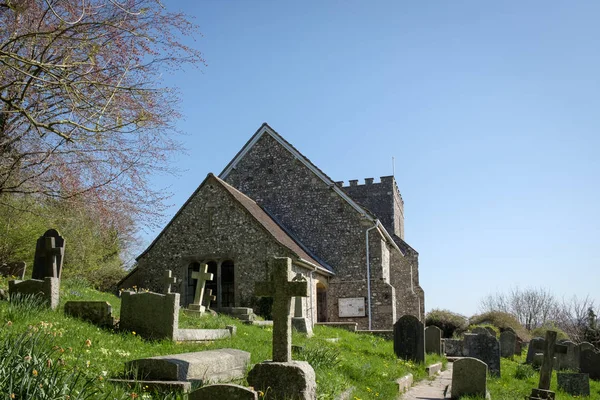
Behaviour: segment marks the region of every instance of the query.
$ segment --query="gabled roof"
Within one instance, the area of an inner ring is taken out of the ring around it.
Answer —
[[[395,242],[389,233],[373,213],[363,206],[360,205],[344,192],[335,182],[295,148],[265,122],[261,126],[224,169],[219,176],[220,179],[226,179],[230,172],[236,167],[239,162],[259,140],[265,134],[269,135],[280,144],[319,178],[354,209],[365,218],[377,225],[389,244],[395,248],[403,254],[404,253]]]
[[[296,238],[292,238],[282,227],[253,200],[244,194],[210,172],[205,179],[175,215],[149,246],[145,251],[136,258],[137,261],[150,250],[158,240],[201,189],[209,180],[219,185],[230,195],[232,199],[243,207],[248,214],[252,216],[267,233],[271,235],[274,239],[293,253],[298,257],[298,261],[316,268],[321,271],[331,275],[334,271],[325,263],[315,258]]]

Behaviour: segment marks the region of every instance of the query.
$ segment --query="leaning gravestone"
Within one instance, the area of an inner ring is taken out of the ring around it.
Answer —
[[[425,358],[425,350],[424,327],[422,323],[414,316],[410,315],[403,315],[394,325],[394,351],[397,357],[402,359],[409,360],[416,362],[424,362]]]
[[[196,280],[196,288],[194,294],[194,298],[192,303],[188,305],[188,310],[194,312],[201,314],[205,312],[205,306],[201,304],[204,298],[204,293],[206,281],[209,281],[213,279],[213,274],[208,272],[208,265],[205,263],[200,266],[200,271],[196,271],[192,272],[192,279]]]
[[[15,296],[32,296],[40,298],[42,302],[52,309],[56,309],[59,304],[60,286],[60,282],[59,278],[47,277],[42,280],[33,279],[21,281],[17,280],[13,280],[9,281],[9,294],[11,299],[15,298]]]
[[[37,240],[32,273],[32,279],[42,280],[47,277],[51,277],[60,279],[62,270],[65,248],[65,240],[56,229],[49,229]]]
[[[516,335],[512,332],[507,330],[500,333],[500,343],[501,357],[510,358],[514,356],[515,352],[516,340]]]
[[[580,372],[589,374],[589,377],[594,380],[600,380],[600,352],[591,349],[587,349],[581,352],[580,365]]]
[[[557,372],[557,382],[558,388],[573,396],[589,396],[590,392],[589,375],[585,373],[569,373]]]
[[[239,385],[231,384],[220,384],[216,385],[211,385],[202,387],[188,395],[188,400],[258,400],[258,393],[248,388]]]
[[[456,360],[453,364],[451,394],[453,399],[457,399],[463,396],[473,396],[485,398],[487,394],[487,365],[482,361],[478,359],[467,357]]]
[[[264,392],[268,391],[273,398],[309,400],[316,400],[316,379],[314,369],[305,361],[291,361],[291,341],[292,337],[291,316],[291,298],[296,297],[305,297],[309,296],[307,281],[291,281],[291,258],[275,258],[272,263],[272,279],[266,282],[256,283],[255,292],[256,296],[273,297],[273,351],[272,356],[273,360],[256,364],[248,374],[247,381],[253,387]]]
[[[464,339],[464,348],[465,354],[469,357],[479,359],[487,364],[490,374],[497,377],[501,377],[500,366],[500,345],[497,339],[487,334],[465,334]]]
[[[441,340],[442,332],[440,328],[436,326],[432,325],[425,328],[425,347],[426,353],[432,353],[436,354],[441,355],[442,351]]]
[[[7,264],[0,265],[0,276],[5,277],[13,277],[20,280],[24,280],[26,269],[26,263],[21,261],[22,262],[11,262]]]
[[[177,336],[179,312],[179,293],[160,294],[149,292],[144,292],[138,293],[126,291],[121,294],[120,330],[134,331],[141,336],[152,339],[165,339],[176,340]]]
[[[112,306],[107,301],[69,301],[65,303],[64,310],[65,314],[88,321],[96,325],[104,327],[113,327],[115,322],[112,313]]]

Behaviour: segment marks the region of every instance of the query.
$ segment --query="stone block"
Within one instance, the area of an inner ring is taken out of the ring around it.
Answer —
[[[411,315],[405,315],[398,320],[394,325],[394,351],[397,357],[402,359],[409,360],[416,362],[424,362],[425,356],[425,349],[424,326],[417,318]]]
[[[441,342],[442,344],[442,333],[441,329],[434,325],[426,327],[425,332],[425,347],[426,353],[431,353],[440,355],[442,348]]]
[[[316,400],[316,382],[315,373],[312,367],[307,362],[299,361],[291,361],[289,362],[265,362],[256,364],[248,374],[247,380],[250,385],[256,389],[268,393],[276,399],[297,400]]]
[[[396,380],[397,385],[398,383],[399,393],[403,393],[408,390],[412,386],[413,382],[413,375],[409,373],[409,374],[406,375]]]
[[[231,338],[232,336],[230,329],[178,329],[175,336],[175,341],[210,341]]]
[[[255,391],[239,385],[231,384],[220,384],[214,385],[205,386],[188,394],[188,400],[258,400],[258,393]]]
[[[5,277],[13,277],[19,280],[23,280],[25,276],[26,268],[26,263],[21,261],[22,262],[13,262],[6,264],[0,265],[0,276]]]
[[[64,307],[65,314],[88,321],[96,325],[104,327],[114,327],[114,318],[112,315],[112,306],[107,301],[68,301]]]
[[[569,373],[557,372],[557,380],[558,388],[571,395],[578,396],[589,396],[590,392],[589,375],[586,373]]]
[[[600,352],[591,349],[587,349],[581,352],[580,363],[580,372],[589,374],[589,378],[596,380],[600,380]]]
[[[487,393],[487,365],[482,361],[478,359],[466,357],[453,362],[451,393],[453,399],[458,399],[462,396],[475,396],[486,397]]]
[[[484,362],[488,367],[490,374],[500,378],[501,373],[500,370],[500,345],[497,339],[487,334],[465,334],[464,339],[464,353],[469,357],[478,359]]]
[[[535,388],[534,388],[529,398],[531,400],[554,400],[555,398],[555,393],[552,391],[543,389]]]
[[[179,293],[161,294],[148,292],[144,293],[137,293],[126,291],[121,294],[120,330],[134,331],[142,337],[153,339],[165,339],[176,340],[178,326],[179,310]]]
[[[500,343],[501,357],[507,358],[511,358],[515,355],[516,341],[516,335],[510,331],[506,330],[500,333]]]
[[[250,353],[235,349],[220,349],[206,351],[160,356],[130,361],[126,363],[125,368],[141,379],[148,380],[183,381],[195,381],[203,384],[221,382],[227,382],[244,377],[247,365],[250,361]]]
[[[434,363],[436,364],[432,364],[426,367],[426,371],[430,377],[435,375],[441,371],[442,369],[442,363]]]
[[[57,309],[59,302],[60,286],[60,282],[59,278],[47,277],[42,280],[33,279],[22,281],[15,280],[9,281],[9,294],[11,297],[18,294],[22,296],[35,296],[40,298],[50,309]]]

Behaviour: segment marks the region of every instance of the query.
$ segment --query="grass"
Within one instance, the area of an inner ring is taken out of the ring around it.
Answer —
[[[142,393],[142,388],[123,389],[111,387],[106,378],[123,376],[125,362],[134,359],[153,356],[222,348],[237,348],[251,353],[251,363],[258,363],[271,358],[272,327],[261,327],[246,325],[235,319],[225,316],[213,317],[209,315],[194,317],[180,313],[180,328],[223,328],[227,325],[237,325],[237,333],[233,338],[207,343],[174,343],[168,340],[148,341],[131,332],[120,332],[103,328],[63,315],[64,302],[72,300],[94,300],[107,301],[112,305],[113,315],[119,316],[120,299],[113,295],[95,291],[81,281],[68,279],[61,282],[61,305],[54,311],[45,308],[33,301],[25,299],[18,302],[0,302],[0,348],[13,349],[4,364],[0,363],[0,376],[12,377],[13,383],[0,381],[0,397],[15,394],[15,398],[66,399],[67,392],[71,398],[105,399],[150,398],[164,399],[177,397]],[[394,355],[392,342],[369,334],[357,334],[336,328],[316,326],[313,339],[294,333],[292,342],[299,350],[294,352],[293,359],[309,361],[315,370],[319,400],[332,400],[349,388],[354,388],[350,399],[395,399],[398,395],[396,379],[411,372],[416,380],[426,378],[425,365],[418,365],[398,359]],[[428,354],[426,364],[446,360]],[[7,288],[7,279],[0,279],[0,288]],[[15,373],[7,371],[19,371],[20,380],[15,379]],[[53,392],[50,387],[58,388]]]

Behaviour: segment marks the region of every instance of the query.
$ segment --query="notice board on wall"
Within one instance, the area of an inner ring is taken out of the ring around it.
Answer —
[[[339,317],[363,317],[366,315],[365,310],[365,297],[359,297],[355,298],[338,298],[339,313]]]

